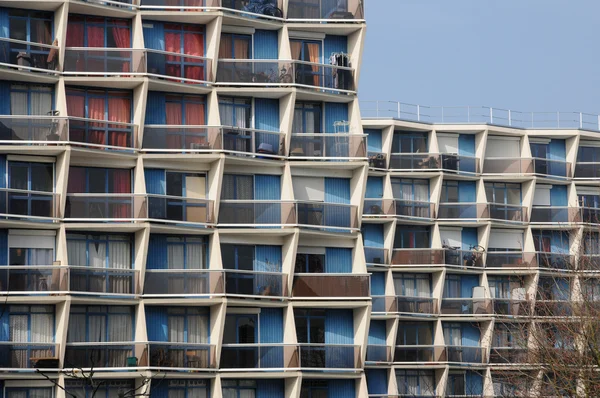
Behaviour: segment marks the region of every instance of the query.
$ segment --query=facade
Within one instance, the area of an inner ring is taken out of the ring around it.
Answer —
[[[95,397],[132,396],[145,393],[153,397],[363,397],[368,395],[364,369],[371,307],[370,286],[360,231],[363,196],[369,166],[356,93],[365,29],[362,0],[140,0],[21,0],[0,2],[0,261],[1,323],[0,390],[4,397],[38,397],[93,396],[82,375],[92,372],[99,387]]]

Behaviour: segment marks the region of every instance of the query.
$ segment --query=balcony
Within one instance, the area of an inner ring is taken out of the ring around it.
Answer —
[[[447,356],[447,362],[465,363],[482,364],[487,363],[487,354],[486,349],[482,347],[468,346],[446,346]]]
[[[537,266],[536,257],[535,253],[515,251],[495,252],[491,251],[486,253],[486,268],[525,268]]]
[[[528,221],[527,213],[527,209],[525,206],[509,204],[497,203],[488,203],[489,211],[489,218],[493,220],[523,223]]]
[[[492,310],[491,300],[486,298],[442,298],[441,305],[441,314],[446,315],[468,315],[491,314]]]
[[[227,295],[276,297],[288,297],[287,282],[287,275],[279,272],[246,271],[240,270],[224,269],[225,281],[225,291]]]
[[[406,249],[394,249],[392,256],[392,265],[442,265],[444,262],[444,249],[418,248],[408,248]]]
[[[262,227],[289,226],[296,225],[296,203],[292,202],[276,201],[261,201],[223,200],[220,202],[219,215],[219,226],[254,227]]]
[[[145,125],[142,148],[145,152],[160,153],[202,153],[219,151],[223,149],[223,141],[222,128],[209,126],[173,125]]]
[[[432,170],[439,170],[441,165],[440,154],[418,153],[392,153],[389,166],[389,170],[425,171]]]
[[[395,346],[394,363],[411,362],[446,362],[446,349],[444,346],[422,345],[412,345],[408,346]]]
[[[25,115],[21,116],[17,115],[0,115],[0,144],[4,145],[8,144],[19,145],[29,145],[33,144],[38,145],[66,144],[68,140],[68,122],[66,117],[60,117]]]
[[[68,284],[70,292],[77,295],[110,295],[123,296],[136,295],[140,293],[139,280],[139,271],[131,269],[100,268],[81,266],[68,266]]]
[[[60,199],[59,194],[50,192],[0,188],[0,219],[18,219],[30,221],[52,221],[60,217],[59,212]]]
[[[425,297],[397,296],[396,301],[397,312],[402,313],[420,314],[427,315],[435,315],[439,313],[438,306],[438,299],[429,297]]]
[[[583,254],[579,256],[578,265],[578,270],[593,271],[600,271],[600,254]]]
[[[120,8],[131,10],[135,9],[136,0],[79,0],[81,1],[93,4],[98,4],[111,7]]]
[[[330,371],[337,369],[358,369],[362,367],[361,354],[361,347],[358,345],[332,344],[299,344],[300,354],[300,366],[303,368],[326,368]]]
[[[0,342],[0,368],[7,369],[32,369],[36,368],[40,369],[59,369],[59,345],[51,342],[46,343],[38,342]]]
[[[136,219],[146,219],[148,214],[147,205],[147,199],[145,195],[131,194],[112,194],[80,193],[67,194],[65,213],[65,218],[71,221],[121,221],[130,222]]]
[[[341,20],[340,22],[347,20],[360,20],[364,19],[364,13],[363,2],[359,0],[350,0],[340,3],[331,3],[323,1],[308,1],[290,0],[288,5],[287,18],[307,22],[312,22],[312,20],[329,20],[326,22],[335,22],[335,20]]]
[[[533,161],[529,158],[484,158],[483,173],[486,174],[531,174],[534,172]]]
[[[537,263],[538,267],[552,269],[556,270],[575,271],[575,256],[564,253],[538,252],[536,252]]]
[[[109,77],[124,77],[141,76],[147,72],[146,68],[145,49],[117,48],[73,47],[64,49],[65,53],[63,73],[68,76]]]
[[[579,208],[568,207],[566,206],[532,206],[530,223],[573,223],[580,222],[582,213]]]
[[[59,69],[58,58],[59,47],[51,44],[45,44],[25,41],[7,38],[0,38],[0,67],[8,68],[19,71],[26,72],[35,72],[51,74],[56,74]]]
[[[505,347],[492,347],[490,354],[490,364],[520,364],[527,363],[529,355],[529,350],[525,348]]]
[[[489,210],[487,204],[469,203],[440,203],[438,209],[438,219],[474,219],[489,218]]]
[[[372,295],[372,313],[396,313],[397,309],[396,298],[393,296],[382,296]]]
[[[149,361],[149,366],[158,370],[169,369],[212,369],[216,368],[216,359],[215,346],[207,344],[184,343],[172,342],[150,342],[148,345]]]
[[[600,163],[592,162],[577,162],[575,165],[575,169],[574,178],[579,179],[595,179],[600,177]]]
[[[582,207],[581,209],[580,207],[580,212],[581,216],[580,217],[583,222],[589,224],[600,224],[600,208]]]
[[[73,368],[98,370],[104,368],[120,368],[143,367],[148,366],[148,349],[147,344],[136,343],[132,342],[77,342],[75,343],[67,343],[65,353],[64,368],[69,369]]]
[[[358,210],[356,206],[346,204],[342,204],[319,202],[312,202],[296,201],[296,219],[299,225],[303,227],[316,228],[325,228],[329,230],[337,231],[337,229],[349,230],[358,228]]]
[[[285,152],[285,135],[279,132],[233,127],[227,126],[223,126],[223,143],[222,147],[225,152],[232,155],[243,156],[248,156],[248,154],[255,154],[259,158],[263,159],[276,158],[280,158],[284,156]]]
[[[279,19],[283,17],[283,0],[274,0],[259,2],[250,2],[243,0],[207,0],[218,4],[230,12],[240,13],[243,16],[247,16],[253,18],[260,18]]]
[[[145,11],[167,11],[171,12],[176,11],[186,11],[191,12],[210,11],[211,9],[219,7],[221,0],[140,0],[140,10]]]
[[[221,369],[274,369],[299,368],[299,349],[296,345],[274,344],[224,344],[221,351],[220,366]]]
[[[138,130],[136,125],[129,123],[81,118],[69,117],[68,122],[68,139],[70,143],[88,148],[97,149],[130,150],[137,148],[137,142]]]
[[[370,275],[344,274],[331,273],[305,274],[295,274],[292,293],[292,296],[296,298],[368,298],[370,295]]]
[[[388,249],[365,246],[364,251],[366,262],[369,265],[384,265],[388,264]]]
[[[158,79],[173,83],[196,84],[204,84],[213,80],[212,75],[211,59],[201,56],[151,49],[146,49],[147,66],[142,68],[141,73],[147,71],[148,76],[153,79]]]
[[[435,203],[422,201],[404,200],[394,199],[394,205],[395,215],[399,217],[410,218],[414,218],[431,219],[435,218]]]
[[[541,300],[537,299],[535,303],[535,315],[542,317],[563,317],[572,315],[572,311],[573,303],[569,301],[563,300]]]
[[[363,206],[363,216],[371,216],[375,217],[382,216],[394,216],[395,209],[395,205],[394,200],[390,199],[364,199]]]
[[[480,174],[479,163],[479,159],[475,157],[444,153],[440,155],[440,159],[441,169],[446,172],[450,172]]]
[[[548,177],[552,177],[567,178],[571,176],[571,164],[565,161],[558,160],[554,160],[543,158],[537,158],[533,157],[533,163],[534,173],[538,175]]]
[[[366,357],[366,362],[385,363],[392,363],[392,348],[386,345],[380,344],[368,344],[367,348]]]
[[[498,298],[492,298],[493,313],[496,315],[517,316],[527,316],[531,315],[531,301],[527,300],[521,300]]]
[[[224,285],[225,279],[222,271],[210,271],[206,269],[148,269],[145,273],[144,296],[161,296],[184,297],[211,296],[225,293],[225,289]]]
[[[52,266],[35,266],[4,266],[0,267],[0,290],[6,294],[15,295],[26,295],[45,294],[62,291],[63,292],[67,290],[67,286],[65,277],[66,273],[66,267]]]
[[[215,223],[214,216],[214,202],[211,200],[163,195],[147,194],[148,214],[148,218],[153,221],[157,221],[176,224],[211,224]]]
[[[342,133],[336,134],[331,133],[319,134],[294,134],[291,136],[290,153],[290,160],[366,160],[366,135]]]
[[[476,268],[483,268],[483,252],[475,250],[461,250],[457,249],[445,248],[443,254],[444,252],[444,264],[449,266],[471,267]]]

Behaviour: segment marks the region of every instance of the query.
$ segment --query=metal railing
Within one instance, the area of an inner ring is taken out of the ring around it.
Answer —
[[[140,0],[140,4],[139,9],[143,11],[166,11],[171,12],[175,11],[188,12],[209,12],[224,11],[228,13],[232,13],[251,18],[258,18],[279,21],[283,21],[283,0],[270,0],[267,5],[260,3],[253,3],[242,0]]]
[[[442,346],[426,345],[399,345],[395,346],[394,359],[394,363],[415,362],[446,362],[446,347]]]
[[[65,52],[63,74],[69,76],[124,77],[140,76],[147,72],[146,65],[146,49],[120,48],[73,47],[66,47]]]
[[[366,160],[366,135],[358,134],[339,133],[309,134],[301,133],[303,134],[292,134],[291,139],[289,156],[291,160],[300,159],[304,160],[319,159],[344,160]]]
[[[491,314],[492,308],[490,299],[484,298],[448,298],[444,297],[441,301],[441,314],[446,315],[468,315]]]
[[[527,348],[507,347],[492,347],[490,353],[490,364],[518,364],[527,363],[530,352]]]
[[[495,220],[524,223],[528,221],[527,212],[527,207],[520,205],[507,204],[499,203],[488,203],[489,213],[489,218]]]
[[[469,173],[473,173],[477,174],[480,173],[479,166],[479,158],[469,156],[452,154],[442,153],[440,156],[440,161],[441,169],[447,172]]]
[[[12,219],[45,220],[50,221],[60,218],[59,206],[60,204],[60,195],[56,193],[41,191],[24,190],[7,188],[0,188],[0,219]]]
[[[296,225],[296,203],[288,201],[247,200],[221,200],[219,207],[219,216],[218,220],[219,226],[265,226],[270,227],[277,226]]]
[[[65,219],[71,219],[68,221],[83,220],[106,221],[125,221],[129,222],[138,219],[146,219],[148,214],[147,205],[147,199],[146,195],[138,194],[107,194],[69,193],[66,198]]]
[[[470,267],[481,268],[483,267],[483,252],[479,252],[475,250],[465,250],[446,248],[444,251],[444,264],[450,266]]]
[[[336,230],[338,229],[349,230],[358,228],[358,208],[352,205],[332,203],[318,202],[296,201],[296,217],[297,223],[301,226],[313,228],[318,227],[324,227],[328,230]]]
[[[443,219],[468,219],[489,218],[489,210],[487,204],[475,203],[440,203],[438,207],[438,218]]]
[[[145,125],[144,129],[142,149],[147,152],[176,153],[188,152],[199,153],[215,151],[219,151],[223,149],[222,127],[218,126],[166,125]]]
[[[221,351],[220,364],[220,369],[272,369],[295,368],[299,368],[299,346],[280,343],[262,343],[260,344],[223,344]]]
[[[58,266],[32,266],[4,266],[0,267],[0,291],[10,295],[35,294],[39,294],[55,292],[68,290],[65,278],[67,268]]]
[[[575,256],[564,253],[540,252],[536,252],[536,258],[538,267],[559,270],[575,271]]]
[[[43,368],[59,369],[59,344],[52,342],[28,342],[4,341],[0,343],[0,352],[4,355],[0,355],[0,368],[8,369],[9,368],[16,369],[37,368],[45,369]]]
[[[68,142],[90,148],[111,149],[121,150],[126,149],[133,149],[137,147],[137,136],[138,130],[137,125],[131,123],[90,119],[86,118],[68,117]]]
[[[526,316],[531,315],[531,301],[529,300],[503,299],[505,298],[492,298],[492,302],[493,312],[496,315],[521,316]]]
[[[574,179],[591,179],[600,178],[600,163],[592,162],[577,162],[575,165]]]
[[[282,158],[285,154],[285,133],[246,128],[241,128],[230,126],[222,126],[222,141],[223,139],[222,147],[225,152],[235,155],[247,156],[247,154],[255,154],[260,158]]]
[[[51,44],[46,44],[26,41],[9,38],[0,38],[0,67],[7,67],[18,71],[22,71],[46,73],[58,74],[57,70],[59,70],[58,58],[59,47]]]
[[[210,296],[224,294],[225,290],[225,280],[223,271],[202,269],[148,269],[145,271],[144,292],[144,296],[162,296],[185,297]]]
[[[100,268],[85,266],[65,266],[68,278],[68,290],[73,293],[79,295],[102,295],[107,294],[119,296],[125,296],[140,294],[139,279],[139,270],[129,269],[107,268]]]
[[[349,0],[343,3],[315,2],[308,2],[297,0],[290,0],[288,4],[287,18],[301,21],[310,22],[317,20],[332,22],[339,20],[343,21],[352,20],[360,20],[364,19],[364,8],[362,0]]]
[[[435,203],[431,202],[421,201],[408,200],[404,200],[394,199],[394,214],[399,217],[431,219],[435,218]]]
[[[319,298],[323,297],[348,298],[365,298],[370,296],[370,275],[329,273],[309,274],[305,273],[299,274],[294,275],[292,295],[294,297]]]
[[[578,270],[592,271],[596,272],[600,271],[600,254],[581,254],[578,258]]]
[[[472,363],[483,364],[487,363],[487,349],[482,347],[468,346],[452,346],[446,345],[447,357],[447,362],[468,363]]]
[[[545,317],[561,317],[572,316],[574,303],[570,301],[566,300],[541,300],[537,299],[534,306],[536,316]]]
[[[371,362],[388,363],[392,362],[392,347],[388,346],[384,344],[368,344],[366,354],[366,362]]]
[[[444,249],[420,248],[408,248],[406,249],[393,249],[391,265],[442,265],[444,260]]]
[[[372,303],[372,313],[396,313],[397,311],[396,298],[393,296],[371,295]]]
[[[148,363],[151,368],[160,369],[167,369],[171,368],[180,369],[211,369],[216,368],[216,352],[215,345],[206,344],[175,342],[148,342],[148,352],[149,358]]]
[[[152,49],[145,49],[146,53],[146,64],[144,68],[149,77],[156,79],[163,79],[169,82],[192,84],[203,84],[212,81],[212,60],[203,56]]]
[[[581,218],[580,216],[582,222],[590,224],[600,224],[600,208],[585,207],[581,207],[579,208],[581,216]]]
[[[435,153],[392,153],[390,158],[389,169],[392,170],[439,170],[441,167],[441,162],[440,155]]]
[[[573,223],[578,222],[582,219],[580,216],[582,212],[579,208],[575,207],[561,206],[540,206],[536,205],[532,207],[530,223]]]
[[[171,223],[198,224],[211,224],[215,222],[214,215],[214,203],[212,200],[204,199],[152,194],[147,194],[148,218],[151,220],[157,220],[161,222]]]
[[[363,216],[371,216],[375,217],[380,216],[393,216],[395,212],[395,203],[393,199],[363,199]]]
[[[148,347],[146,343],[130,342],[67,342],[65,351],[64,368],[69,369],[74,368],[99,370],[103,368],[123,368],[147,366],[148,354]]]
[[[439,313],[438,304],[438,299],[430,297],[401,296],[396,296],[396,304],[397,312],[402,313],[407,313],[429,315],[434,315]]]
[[[486,268],[525,268],[538,266],[537,265],[535,253],[529,252],[514,251],[498,252],[488,251],[486,254]]]
[[[388,257],[389,253],[388,249],[384,248],[380,248],[365,246],[364,251],[367,265],[368,264],[384,265],[388,263]]]
[[[571,176],[571,163],[564,161],[533,157],[533,165],[534,173],[542,176],[551,177],[557,177],[566,178]]]
[[[366,118],[380,117],[394,118],[402,120],[430,123],[459,124],[486,124],[519,128],[571,128],[595,131],[600,131],[600,114],[595,114],[579,112],[526,112],[483,106],[428,106],[390,101],[361,101],[361,114]]]
[[[138,0],[79,0],[91,4],[95,4],[113,7],[126,9],[130,10],[134,10]]]
[[[0,144],[15,144],[20,145],[37,144],[64,144],[68,139],[68,119],[65,117],[61,117],[30,115],[0,115]]]
[[[280,272],[252,271],[228,269],[224,269],[225,293],[229,295],[252,296],[277,297],[288,297],[287,282],[287,275]]]
[[[300,356],[300,367],[305,368],[324,368],[331,369],[356,369],[362,367],[361,354],[361,348],[359,345],[339,344],[299,344]]]
[[[533,174],[534,170],[533,165],[533,160],[530,158],[485,158],[483,164],[483,174]]]

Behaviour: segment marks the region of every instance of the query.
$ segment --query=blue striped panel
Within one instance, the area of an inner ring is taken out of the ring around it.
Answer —
[[[257,387],[256,398],[285,398],[285,388],[283,379],[257,379]]]
[[[0,188],[6,188],[7,184],[7,162],[6,155],[0,155]],[[0,212],[5,213],[7,212],[7,205],[6,201],[7,199],[6,195],[0,195]]]
[[[373,272],[371,276],[371,294],[377,296],[381,296],[385,295],[385,273],[383,272]]]
[[[371,320],[370,324],[368,340],[368,344],[382,345],[386,344],[386,320]]]
[[[256,200],[260,200],[279,201],[281,198],[281,177],[277,175],[260,175],[258,174],[254,176],[254,196]],[[255,203],[255,216],[257,224],[281,224],[281,203]]]
[[[152,397],[161,398],[168,398],[169,396],[169,389],[167,383],[158,383],[158,385],[153,386],[152,389]]]
[[[166,195],[166,177],[164,169],[145,169],[144,172],[146,184],[146,190],[148,194]]]
[[[282,268],[282,255],[281,246],[265,245],[257,245],[255,249],[256,256],[254,269],[257,271],[276,272],[281,272]]]
[[[151,125],[153,124],[166,125],[166,98],[164,93],[162,92],[149,91],[147,100],[146,109],[145,124]],[[164,140],[162,147],[166,148],[166,137],[165,135]]]
[[[462,338],[462,342],[461,342],[463,346],[476,347],[480,346],[480,333],[479,329],[471,325],[467,324],[462,324],[461,332]]]
[[[155,234],[151,234],[150,237],[147,256],[146,269],[168,269],[168,260],[167,239],[166,235]]]
[[[382,131],[375,129],[364,129],[364,133],[368,135],[367,140],[367,147],[369,152],[382,152]]]
[[[386,369],[366,369],[365,372],[367,383],[368,393],[375,395],[384,395],[388,393],[388,377]]]
[[[334,123],[340,121],[349,121],[348,110],[348,105],[344,103],[325,103],[325,133],[335,133]],[[348,132],[343,129],[338,132]]]
[[[8,38],[10,37],[10,33],[9,29],[10,25],[9,16],[9,10],[5,8],[0,8],[0,37],[4,38]]]
[[[353,310],[327,310],[325,321],[325,344],[329,345],[326,349],[326,368],[350,368],[354,366],[354,349],[352,345],[354,341],[353,314]],[[336,346],[336,344],[346,344],[350,346]]]
[[[254,43],[254,59],[261,59],[276,60],[279,58],[278,53],[278,30],[256,30],[253,37]]]
[[[325,63],[328,64],[329,62],[328,60],[332,53],[336,52],[339,53],[339,52],[348,53],[347,36],[330,35],[326,35],[324,41],[324,53]]]
[[[477,228],[463,228],[461,232],[462,248],[462,250],[470,250],[471,247],[478,245],[478,235]]]
[[[564,139],[551,139],[549,146],[549,158],[553,160],[557,160],[566,161],[566,148]]]
[[[348,248],[326,248],[325,267],[326,273],[352,273],[352,249]]]
[[[350,204],[350,180],[342,178],[325,178],[324,182],[325,192],[324,198],[326,203],[333,203]],[[337,207],[333,208],[329,207],[325,214],[325,223],[329,226],[333,226],[348,227],[351,213],[349,207]]]
[[[379,224],[362,224],[362,233],[364,246],[370,247],[383,248],[384,244],[383,229],[383,225]]]
[[[8,230],[4,229],[0,229],[0,266],[3,266],[8,265]]]
[[[6,81],[0,81],[0,98],[4,98],[6,100],[0,101],[0,114],[5,115],[11,115],[10,92],[10,83]],[[8,62],[6,61],[1,61],[4,55],[0,54],[0,62]],[[0,44],[0,51],[2,46],[4,44]],[[0,30],[2,29],[1,26],[2,26],[0,23]]]
[[[567,186],[563,185],[553,185],[550,191],[550,196],[551,206],[567,206],[568,204],[567,190]]]
[[[279,100],[273,99],[255,98],[255,125],[256,129],[276,132],[280,132],[280,123]],[[275,146],[273,150],[278,150]]]
[[[262,308],[260,315],[260,343],[264,344],[273,343],[283,343],[283,312],[282,308]],[[283,346],[263,346],[259,352],[261,367],[266,368],[283,368],[284,354]]]
[[[162,306],[146,306],[145,310],[148,340],[150,341],[167,342],[168,341],[168,317],[167,313],[168,307]]]
[[[367,180],[365,198],[383,198],[383,177],[378,177],[370,176]]]
[[[152,21],[144,21],[143,31],[145,48],[165,51],[165,39],[164,26],[162,22]],[[147,54],[148,72],[151,73],[165,75],[166,58],[165,54],[150,52]]]
[[[569,237],[568,232],[564,231],[551,231],[551,252],[556,253],[561,253],[565,254],[569,253]]]
[[[461,275],[461,297],[466,298],[471,298],[473,293],[473,288],[479,285],[479,276],[475,275]]]
[[[469,396],[483,396],[483,380],[482,375],[476,372],[472,371],[466,371],[466,383],[465,390]]]
[[[351,379],[346,380],[330,380],[328,384],[328,398],[347,398],[356,396],[355,387],[355,380]]]
[[[459,134],[458,145],[459,155],[466,156],[470,156],[475,157],[475,136],[470,134]]]

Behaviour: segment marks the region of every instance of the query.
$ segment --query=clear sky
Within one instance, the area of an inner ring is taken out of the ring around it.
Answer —
[[[391,100],[424,105],[481,105],[525,111],[577,111],[600,114],[600,0],[365,0],[367,24],[367,33],[358,96],[362,100]]]

